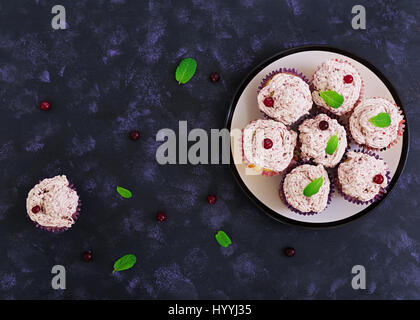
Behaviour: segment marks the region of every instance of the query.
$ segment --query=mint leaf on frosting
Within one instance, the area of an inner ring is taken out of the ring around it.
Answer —
[[[119,186],[117,186],[117,191],[120,195],[121,197],[126,198],[131,198],[132,196],[131,190],[130,192],[129,190]]]
[[[321,177],[314,180],[307,185],[304,190],[303,193],[306,197],[310,197],[313,195],[314,195],[319,192],[319,190],[323,184],[323,177]]]
[[[196,70],[197,64],[196,60],[192,58],[187,58],[183,60],[182,60],[178,66],[176,70],[176,72],[175,77],[178,82],[178,84],[184,84],[188,82],[193,76]]]
[[[369,119],[369,123],[370,121],[374,126],[382,128],[388,127],[391,123],[391,119],[388,113],[380,113],[375,116]]]
[[[327,105],[335,109],[339,108],[343,103],[344,101],[344,97],[335,91],[321,91],[320,94],[321,98],[324,100]]]
[[[336,150],[337,149],[339,140],[337,135],[334,135],[329,138],[325,151],[325,152],[330,155],[334,154],[334,153]]]

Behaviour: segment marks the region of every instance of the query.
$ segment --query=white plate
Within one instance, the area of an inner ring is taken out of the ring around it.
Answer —
[[[305,46],[287,50],[267,60],[254,69],[243,82],[234,97],[228,115],[226,127],[232,132],[245,126],[252,120],[264,117],[257,107],[257,89],[265,75],[280,68],[294,68],[310,79],[317,66],[326,60],[334,58],[343,59],[352,63],[360,72],[365,84],[364,93],[364,98],[378,96],[390,99],[398,104],[404,112],[403,107],[397,93],[389,81],[374,66],[351,53],[338,49],[325,46]],[[348,202],[336,192],[333,195],[331,203],[327,209],[319,214],[305,216],[290,211],[279,198],[279,187],[282,176],[266,177],[259,175],[245,175],[245,165],[241,163],[240,153],[234,151],[237,141],[232,137],[231,149],[232,153],[231,162],[231,167],[238,182],[247,195],[263,210],[272,217],[283,222],[310,227],[327,227],[334,226],[352,221],[370,211],[386,198],[370,205],[359,205]],[[406,122],[404,136],[399,138],[398,144],[386,151],[377,152],[388,164],[391,175],[391,182],[388,190],[388,194],[395,184],[404,167],[408,151],[408,126]],[[359,149],[356,145],[351,145],[351,149]]]

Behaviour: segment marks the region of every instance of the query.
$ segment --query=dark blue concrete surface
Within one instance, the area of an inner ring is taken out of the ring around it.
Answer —
[[[315,1],[309,0],[167,1],[12,1],[0,0],[0,195],[0,298],[13,299],[127,298],[132,299],[173,298],[239,299],[244,298],[301,299],[338,298],[361,299],[420,298],[420,219],[418,189],[420,181],[418,158],[420,154],[419,91],[420,7],[418,1]],[[392,193],[375,212],[349,225],[335,229],[314,231],[279,224],[258,211],[237,186],[227,165],[159,166],[155,159],[157,131],[162,128],[177,128],[179,120],[187,120],[189,128],[223,128],[229,102],[240,82],[254,65],[284,49],[299,45],[320,43],[340,47],[361,56],[382,70],[399,92],[410,124],[411,148],[406,169]],[[82,215],[72,229],[59,236],[37,230],[25,216],[25,198],[30,189],[39,179],[65,173],[78,188],[83,201]],[[183,57],[194,57],[198,63],[197,73],[187,85],[179,86],[174,79],[175,67]],[[351,7],[361,3],[367,8],[367,30],[357,32],[351,28]],[[367,272],[367,290],[357,292],[351,288],[351,267],[356,264],[365,265]],[[132,270],[111,275],[113,262],[124,253],[134,253],[139,260]],[[51,269],[57,263],[67,268],[67,289],[59,292],[51,288]],[[51,29],[51,7],[61,3],[67,10],[68,30]],[[226,249],[219,247],[213,236],[220,228],[230,235],[234,245]],[[115,191],[116,184],[129,188],[135,196],[128,200],[120,198]],[[54,103],[51,112],[39,111],[38,104],[44,98]],[[85,248],[94,250],[94,261],[84,263],[80,257]],[[139,128],[142,138],[135,143],[127,138],[127,131]],[[289,259],[281,252],[286,245],[296,247],[296,257]],[[215,70],[221,74],[221,82],[213,85],[207,78]],[[209,192],[218,195],[217,205],[209,206],[205,200]],[[157,223],[154,216],[160,210],[167,212],[168,221]]]

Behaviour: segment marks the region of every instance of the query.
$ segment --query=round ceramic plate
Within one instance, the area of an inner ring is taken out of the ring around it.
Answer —
[[[263,62],[252,71],[241,84],[234,97],[229,110],[226,126],[231,132],[237,132],[245,126],[252,120],[264,117],[256,105],[257,96],[257,89],[264,76],[274,70],[281,68],[294,68],[303,73],[310,80],[317,66],[328,59],[337,58],[349,61],[359,70],[365,83],[364,98],[379,96],[392,100],[401,107],[406,121],[404,135],[400,137],[397,144],[389,150],[377,152],[388,164],[391,175],[391,180],[387,194],[379,201],[369,205],[359,205],[347,202],[338,192],[334,192],[330,206],[321,213],[313,215],[300,215],[289,210],[279,198],[279,187],[282,175],[267,177],[259,175],[250,175],[245,172],[246,166],[242,163],[241,154],[238,150],[238,138],[232,134],[231,147],[231,167],[238,183],[250,199],[267,214],[278,221],[308,227],[331,227],[351,222],[373,210],[380,202],[385,201],[386,197],[394,186],[404,167],[408,152],[409,138],[407,119],[403,107],[396,91],[392,85],[378,69],[363,59],[343,50],[326,46],[304,46],[284,51]],[[351,145],[351,150],[360,149],[355,145]]]

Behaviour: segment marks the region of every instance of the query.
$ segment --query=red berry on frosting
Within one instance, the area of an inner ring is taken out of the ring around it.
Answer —
[[[346,75],[345,77],[344,75],[344,79],[343,77],[345,83],[349,84],[353,82],[353,78],[352,75]]]
[[[131,131],[129,135],[131,140],[135,140],[134,141],[139,139],[140,135],[139,131],[135,130]]]
[[[39,213],[41,209],[40,206],[37,205],[32,208],[32,212],[35,214]]]
[[[272,140],[271,140],[267,138],[265,139],[264,140],[264,147],[265,149],[269,149],[272,148],[273,144]]]
[[[40,108],[45,111],[48,111],[51,107],[51,106],[50,102],[46,101],[42,101],[40,105]]]
[[[86,262],[88,262],[92,260],[92,251],[89,250],[89,251],[84,252],[83,255],[83,260]]]
[[[273,98],[269,97],[266,97],[263,102],[266,107],[273,107],[274,103],[274,102]]]
[[[329,123],[327,121],[323,120],[324,121],[320,121],[319,124],[319,129],[324,131],[325,129],[326,131],[329,127]]]
[[[158,213],[157,214],[157,220],[161,222],[165,221],[166,219],[167,218],[165,213],[161,212],[160,212]]]
[[[210,205],[212,205],[216,203],[217,199],[215,195],[208,195],[207,200]]]
[[[384,182],[384,178],[383,175],[379,174],[378,174],[374,176],[373,181],[374,183],[378,184],[382,184]]]

